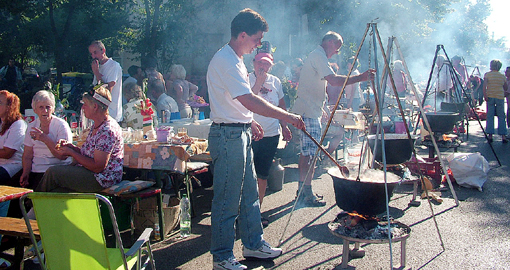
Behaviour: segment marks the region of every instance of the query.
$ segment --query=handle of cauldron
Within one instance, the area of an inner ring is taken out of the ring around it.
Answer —
[[[304,133],[306,135],[316,144],[319,149],[323,151],[326,156],[332,160],[334,164],[336,164],[340,171],[346,179],[347,178],[349,177],[349,169],[345,166],[341,166],[327,151],[324,147],[320,144],[303,128],[302,130]]]
[[[356,181],[360,182],[360,176],[361,166],[363,165],[362,162],[363,158],[364,148],[366,148],[366,146],[365,145],[367,136],[365,135],[363,139],[362,145],[360,158],[359,162],[358,171],[356,179]]]

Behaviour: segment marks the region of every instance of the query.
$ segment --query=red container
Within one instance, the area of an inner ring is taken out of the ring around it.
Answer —
[[[437,158],[424,158],[425,162],[418,162],[422,174],[430,177],[439,183],[441,180],[443,172],[442,171],[440,162]],[[405,163],[405,164],[410,170],[412,174],[419,175],[418,166],[415,162],[415,158],[412,158],[411,161]]]

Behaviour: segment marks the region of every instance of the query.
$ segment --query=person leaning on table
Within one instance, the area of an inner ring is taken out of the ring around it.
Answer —
[[[109,91],[105,87],[101,86],[84,94],[82,100],[82,109],[86,117],[94,121],[94,124],[85,141],[81,148],[76,147],[70,142],[66,140],[60,140],[56,146],[57,151],[60,155],[73,157],[73,165],[59,166],[53,166],[49,168],[44,175],[36,191],[49,192],[97,192],[109,187],[121,181],[122,177],[124,148],[121,128],[115,120],[108,115],[108,107],[111,101],[111,96]]]
[[[71,163],[71,158],[62,156],[60,152],[55,149],[57,142],[62,139],[68,141],[72,141],[72,134],[69,125],[65,120],[53,115],[55,108],[55,100],[54,96],[51,92],[44,90],[40,90],[33,96],[31,106],[38,117],[32,122],[28,126],[24,139],[24,151],[22,160],[23,170],[20,180],[20,186],[32,189],[36,188],[48,168],[57,165],[67,165]]]

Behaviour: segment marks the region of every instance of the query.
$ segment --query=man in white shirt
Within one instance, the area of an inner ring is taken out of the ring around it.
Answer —
[[[347,76],[335,74],[327,60],[338,53],[343,43],[342,37],[337,32],[329,31],[323,38],[321,43],[315,50],[310,53],[305,61],[300,74],[299,85],[297,92],[297,98],[291,111],[302,116],[306,126],[306,129],[318,142],[322,134],[321,117],[326,118],[328,114],[323,110],[327,98],[326,87],[328,83],[334,86],[343,86]],[[312,178],[315,169],[312,163],[313,158],[317,150],[317,146],[306,136],[301,136],[301,155],[298,163],[300,174],[299,187],[303,186],[303,192],[299,199],[300,206],[309,207],[319,207],[327,205],[321,196],[316,196],[312,190]],[[371,69],[361,74],[348,77],[347,84],[351,84],[372,79],[376,71]]]
[[[162,119],[161,111],[166,111],[169,115],[169,117],[171,113],[179,113],[178,103],[172,98],[165,93],[165,86],[164,82],[160,79],[155,79],[150,81],[148,87],[148,92],[150,93],[151,97],[155,99],[156,109],[157,107],[157,116]]]
[[[107,84],[112,97],[112,101],[108,108],[110,116],[114,118],[117,122],[121,122],[122,118],[122,69],[119,63],[110,58],[107,57],[105,47],[101,41],[97,40],[92,42],[89,46],[88,49],[93,60],[92,61],[91,66],[94,76],[93,83],[95,86],[100,80],[102,84]]]
[[[280,119],[300,129],[304,126],[302,119],[297,115],[289,113],[269,103],[252,92],[248,78],[248,72],[243,61],[243,55],[252,53],[256,47],[260,46],[263,35],[269,28],[264,18],[251,9],[244,9],[231,21],[231,40],[215,54],[209,65],[207,73],[207,81],[210,103],[212,124],[209,135],[209,148],[215,170],[214,177],[214,196],[211,209],[211,253],[213,257],[213,269],[246,269],[246,266],[238,262],[233,253],[233,248],[236,235],[236,226],[239,231],[239,235],[243,243],[243,257],[248,258],[271,260],[281,255],[282,249],[271,247],[263,238],[256,174],[254,170],[251,143],[253,134],[255,140],[264,136],[261,126],[253,120],[253,112],[265,116]],[[262,71],[259,75],[265,78],[268,74]],[[234,225],[237,219],[237,226]]]

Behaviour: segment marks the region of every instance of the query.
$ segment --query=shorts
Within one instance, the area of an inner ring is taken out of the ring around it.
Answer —
[[[313,118],[309,118],[303,117],[303,121],[304,121],[307,132],[318,142],[320,140],[322,133],[321,131],[322,129],[319,119]],[[300,142],[301,152],[302,156],[314,156],[318,149],[317,145],[307,136],[302,133]]]
[[[265,137],[258,141],[252,141],[253,159],[256,172],[257,178],[264,179],[268,180],[269,173],[276,151],[279,141],[279,135],[269,137]]]

